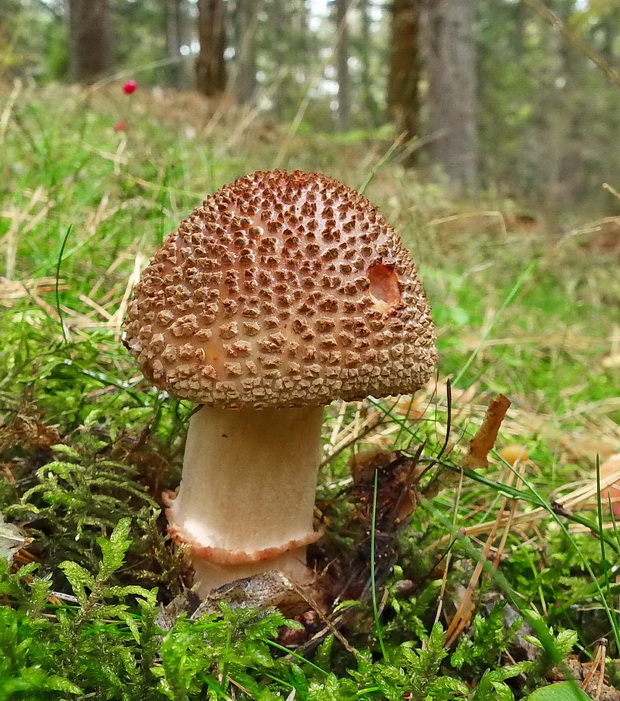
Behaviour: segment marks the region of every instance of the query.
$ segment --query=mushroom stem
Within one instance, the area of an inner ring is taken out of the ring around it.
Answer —
[[[251,409],[236,410],[202,407],[190,420],[185,453],[182,479],[178,494],[168,509],[169,529],[174,538],[190,544],[196,577],[195,587],[199,594],[205,594],[223,584],[267,570],[279,570],[297,582],[305,576],[305,546],[320,537],[313,530],[313,514],[318,466],[320,461],[323,407]]]

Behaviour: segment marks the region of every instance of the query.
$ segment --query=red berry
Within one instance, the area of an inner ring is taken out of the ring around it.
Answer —
[[[126,120],[122,120],[120,121],[114,125],[114,131],[126,131],[128,126]]]
[[[135,81],[131,80],[126,82],[123,86],[123,92],[128,95],[133,93],[137,88],[137,84]]]

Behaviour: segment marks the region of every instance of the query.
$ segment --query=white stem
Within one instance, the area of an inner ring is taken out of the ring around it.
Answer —
[[[168,512],[172,533],[191,544],[197,577],[203,580],[199,587],[201,593],[234,579],[270,569],[289,569],[285,563],[305,563],[305,545],[313,540],[313,514],[318,466],[320,462],[322,407],[254,410],[234,410],[203,407],[190,420],[180,489]]]

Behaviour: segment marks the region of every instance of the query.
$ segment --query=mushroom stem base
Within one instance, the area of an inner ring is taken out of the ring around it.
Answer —
[[[233,566],[226,566],[218,565],[201,558],[194,558],[192,563],[194,568],[194,589],[202,598],[210,592],[233,581],[262,574],[267,571],[274,571],[281,572],[286,578],[300,587],[304,587],[312,583],[312,574],[306,565],[306,548],[302,547],[285,553],[271,560]]]

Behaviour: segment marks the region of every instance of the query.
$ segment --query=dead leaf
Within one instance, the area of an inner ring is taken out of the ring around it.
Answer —
[[[308,607],[297,586],[289,581],[282,573],[275,571],[270,571],[228,583],[208,594],[191,616],[192,620],[198,618],[206,613],[218,612],[220,603],[227,602],[233,609],[242,607],[262,609],[272,607],[277,607],[288,612],[291,608],[302,603],[305,611]]]
[[[463,466],[472,469],[480,468],[484,469],[488,468],[488,454],[493,449],[502,422],[511,403],[504,395],[500,394],[496,398],[491,400],[482,424],[474,436],[469,443],[468,452],[462,462]]]
[[[16,525],[5,522],[2,514],[0,512],[0,558],[5,559],[11,562],[19,550],[24,548],[32,542],[31,538],[26,537]]]

